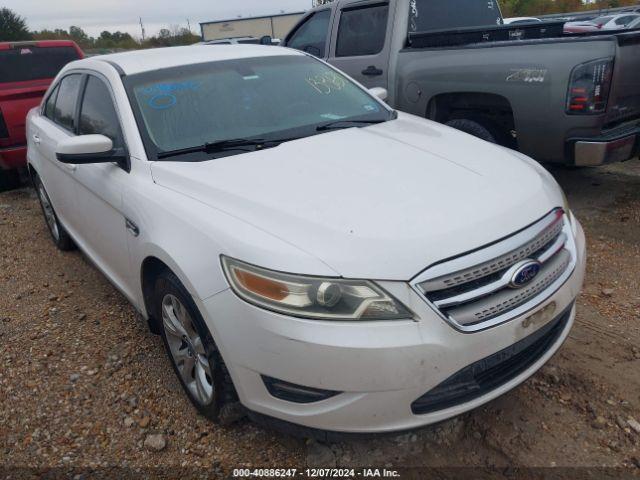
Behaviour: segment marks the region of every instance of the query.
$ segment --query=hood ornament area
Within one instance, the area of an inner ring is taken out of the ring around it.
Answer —
[[[537,277],[541,270],[542,266],[540,262],[532,260],[524,260],[521,264],[517,265],[511,278],[509,285],[510,288],[517,289],[522,288],[532,282]]]

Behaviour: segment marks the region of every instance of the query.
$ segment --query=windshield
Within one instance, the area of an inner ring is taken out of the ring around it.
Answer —
[[[612,20],[613,17],[609,16],[605,16],[603,17],[599,17],[591,21],[591,22],[599,25],[603,25],[607,23]]]
[[[125,85],[129,93],[150,159],[166,158],[166,153],[223,141],[241,139],[260,139],[272,141],[310,136],[323,131],[322,126],[338,122],[350,126],[361,126],[390,119],[393,114],[368,93],[341,74],[317,60],[305,56],[289,55],[241,59],[173,68],[125,77]],[[206,152],[190,152],[177,160],[206,160],[212,157]]]
[[[411,0],[409,16],[409,32],[426,32],[436,30],[447,30],[471,27],[495,26],[502,24],[502,16],[496,0],[450,0],[436,3],[431,0]]]
[[[4,50],[0,50],[0,83],[28,81],[54,78],[58,73],[66,64],[79,58],[78,52],[73,47],[40,47],[33,45],[26,45]]]

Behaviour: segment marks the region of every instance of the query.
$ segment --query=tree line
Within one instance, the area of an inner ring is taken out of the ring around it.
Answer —
[[[29,30],[26,19],[7,8],[0,8],[0,41],[58,40],[71,40],[75,42],[84,50],[123,50],[189,45],[201,40],[200,36],[194,34],[186,28],[182,28],[175,26],[161,29],[157,35],[140,40],[125,32],[118,31],[114,32],[104,31],[97,37],[91,37],[81,28],[77,26],[72,26],[67,30],[61,29],[33,31]]]

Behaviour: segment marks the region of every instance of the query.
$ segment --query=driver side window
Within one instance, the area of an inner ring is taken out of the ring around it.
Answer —
[[[110,138],[113,142],[114,148],[120,148],[124,146],[119,118],[114,105],[110,91],[103,81],[91,74],[88,78],[82,103],[79,122],[79,135],[99,134]]]
[[[299,27],[287,42],[288,47],[304,51],[320,58],[325,57],[326,44],[329,31],[329,26],[331,14],[331,10],[324,10],[314,14],[309,18]]]

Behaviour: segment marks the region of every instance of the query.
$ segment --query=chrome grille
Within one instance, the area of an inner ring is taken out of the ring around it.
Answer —
[[[532,308],[546,299],[571,275],[576,263],[575,246],[569,220],[562,210],[558,209],[552,212],[539,222],[514,235],[491,246],[437,265],[429,269],[413,281],[413,287],[448,321],[456,328],[468,332],[482,330],[505,322],[517,316],[525,305]],[[534,261],[541,269],[532,281],[519,287],[514,284],[513,280],[523,266]]]

